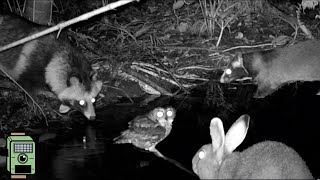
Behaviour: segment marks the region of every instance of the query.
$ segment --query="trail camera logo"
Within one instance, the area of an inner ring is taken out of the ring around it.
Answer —
[[[33,140],[30,136],[18,135],[12,135],[7,138],[7,147],[8,151],[7,162],[7,170],[13,175],[21,175],[34,174],[35,172],[35,144]]]

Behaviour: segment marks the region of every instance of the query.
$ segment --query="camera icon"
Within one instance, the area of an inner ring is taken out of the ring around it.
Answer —
[[[7,170],[11,173],[11,177],[12,179],[19,178],[26,178],[27,173],[28,174],[35,174],[35,143],[31,137],[27,136],[23,133],[12,133],[10,134],[12,135],[7,137],[7,148],[8,152],[7,159]]]

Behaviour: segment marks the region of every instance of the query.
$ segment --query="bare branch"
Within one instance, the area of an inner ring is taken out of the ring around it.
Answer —
[[[108,4],[108,5],[95,10],[84,14],[68,21],[64,22],[40,32],[37,33],[14,42],[0,48],[0,52],[4,51],[16,46],[27,42],[33,40],[37,38],[53,32],[59,30],[60,30],[68,26],[76,23],[82,21],[86,20],[94,16],[105,12],[118,7],[129,3],[135,1],[140,1],[138,0],[119,0],[119,1],[112,3]]]

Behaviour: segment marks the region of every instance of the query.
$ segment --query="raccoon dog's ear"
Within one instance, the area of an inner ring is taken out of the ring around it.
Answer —
[[[69,81],[70,81],[71,86],[76,86],[80,84],[80,83],[78,78],[73,76],[74,77],[71,77]]]
[[[96,81],[95,83],[98,89],[98,91],[102,91],[101,90],[103,84],[102,81],[98,80],[100,81]]]
[[[233,68],[236,68],[243,67],[243,61],[241,52],[236,52],[235,57],[233,58],[235,58],[233,62],[232,60],[232,64],[231,62]]]
[[[242,53],[241,52],[237,52],[236,56],[237,60],[237,62],[238,60],[242,67],[243,65],[243,60]]]
[[[93,81],[97,81],[97,75],[98,75],[96,71],[92,71],[90,74],[90,76],[92,80]]]

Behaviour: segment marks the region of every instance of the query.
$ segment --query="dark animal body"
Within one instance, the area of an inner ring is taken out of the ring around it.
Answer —
[[[287,83],[298,81],[320,81],[320,41],[316,40],[309,40],[297,44],[282,48],[277,48],[270,50],[244,54],[238,53],[235,58],[231,60],[220,79],[220,83],[229,83],[235,80],[238,80],[245,77],[252,77],[258,86],[257,91],[254,97],[258,98],[262,98],[269,95],[283,85]]]
[[[93,104],[97,95],[100,91],[102,86],[102,82],[97,80],[97,75],[94,71],[84,55],[78,50],[73,47],[67,39],[66,35],[62,32],[60,37],[56,39],[56,34],[52,33],[0,53],[0,69],[10,76],[14,80],[18,82],[35,100],[39,92],[47,87],[55,94],[62,103],[82,112],[88,119],[94,119],[96,115]],[[33,34],[47,28],[47,27],[38,25],[15,15],[0,15],[0,47]]]

